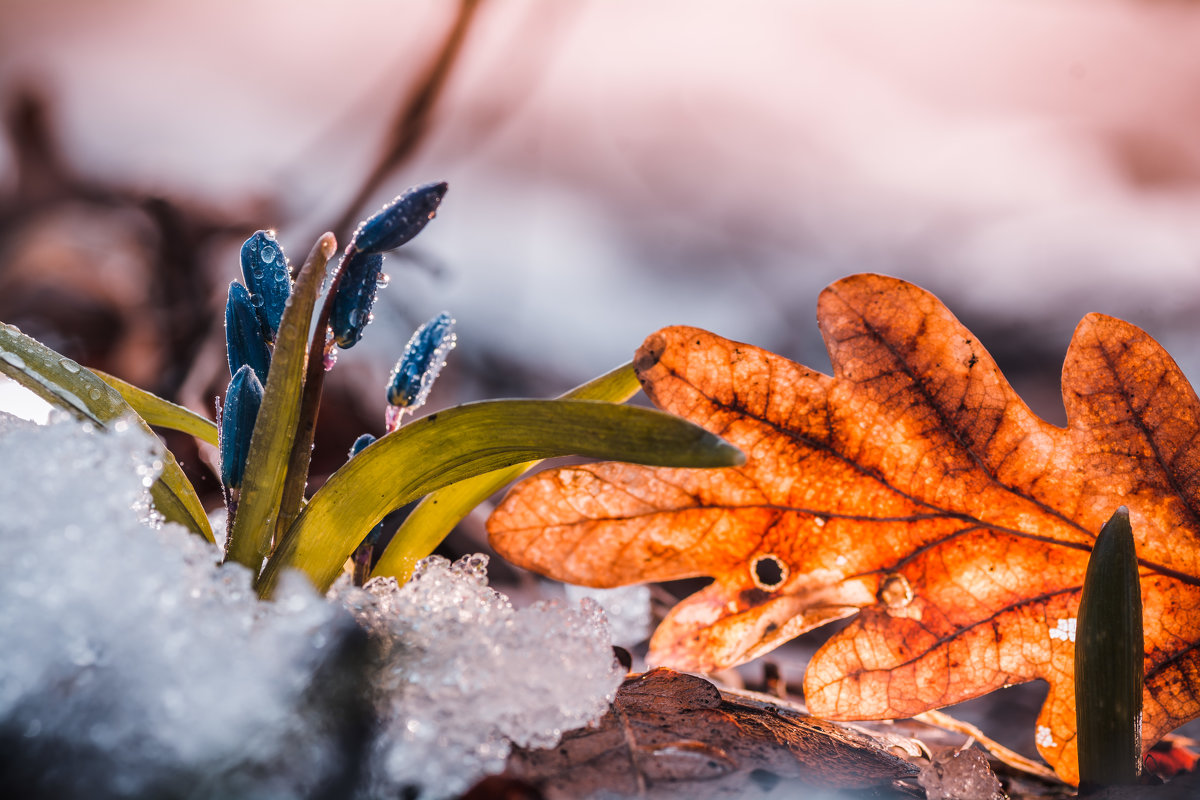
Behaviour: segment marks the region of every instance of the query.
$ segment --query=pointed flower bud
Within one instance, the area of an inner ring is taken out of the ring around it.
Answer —
[[[351,246],[360,252],[381,253],[400,247],[416,236],[434,216],[448,188],[445,181],[421,185],[411,188],[395,198],[374,215],[360,224],[353,237]]]
[[[284,309],[292,289],[290,270],[283,249],[276,240],[273,231],[260,230],[246,240],[241,249],[241,268],[253,304],[260,318],[267,341],[273,342],[277,334]]]
[[[351,347],[359,341],[367,324],[372,319],[371,312],[381,278],[383,255],[352,252],[346,259],[342,267],[343,273],[337,293],[333,298],[329,324],[332,330],[336,344],[343,349]]]
[[[252,433],[263,397],[263,387],[250,365],[242,365],[235,374],[228,387],[221,417],[219,442],[221,481],[227,488],[236,489],[241,486]]]
[[[396,364],[390,377],[387,389],[387,398],[389,405],[389,428],[394,427],[393,422],[398,423],[400,411],[416,411],[426,401],[433,384],[445,363],[446,355],[455,347],[457,339],[454,330],[455,320],[446,312],[442,312],[418,328],[407,344],[402,356]]]
[[[369,433],[364,433],[358,437],[352,445],[348,455],[349,459],[355,456],[372,443],[376,441],[377,437]]]
[[[271,355],[265,337],[262,325],[247,289],[238,282],[234,281],[230,284],[225,316],[227,358],[231,377],[244,365],[252,367],[260,382],[265,384],[267,377]]]

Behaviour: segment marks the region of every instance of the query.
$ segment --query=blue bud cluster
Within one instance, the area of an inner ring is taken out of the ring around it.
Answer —
[[[220,442],[221,479],[227,489],[240,488],[252,430],[257,417],[269,371],[273,344],[292,289],[290,270],[285,254],[272,231],[255,232],[243,245],[240,252],[241,267],[245,285],[235,279],[230,283],[225,313],[225,325],[228,367],[232,378],[227,390],[221,419]]]
[[[372,317],[371,312],[382,277],[383,254],[404,245],[420,233],[434,216],[448,188],[445,182],[423,184],[407,190],[359,225],[344,257],[339,287],[332,300],[330,323],[334,341],[343,349],[351,347],[360,340],[364,329]]]

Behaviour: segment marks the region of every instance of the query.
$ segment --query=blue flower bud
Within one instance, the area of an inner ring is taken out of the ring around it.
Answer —
[[[353,237],[351,246],[360,252],[380,253],[400,247],[416,236],[434,216],[448,188],[445,182],[420,185],[409,189],[394,199],[375,214],[360,224]]]
[[[276,240],[273,232],[264,230],[257,232],[244,243],[241,249],[241,268],[251,299],[260,318],[268,341],[273,342],[277,334],[284,309],[292,289],[290,270],[283,249]]]
[[[367,324],[371,319],[371,309],[374,303],[381,275],[383,255],[378,253],[352,252],[342,265],[343,272],[337,292],[333,298],[329,324],[332,330],[336,344],[343,349],[351,347],[359,341]]]
[[[230,383],[225,398],[221,419],[219,442],[221,481],[227,488],[236,489],[241,486],[251,438],[263,397],[263,387],[250,365],[243,365],[236,373]]]
[[[357,438],[353,444],[347,457],[352,458],[375,441],[377,437],[369,433],[364,433]]]
[[[448,352],[455,347],[457,339],[454,330],[455,321],[447,312],[443,312],[424,324],[412,335],[390,377],[387,389],[387,401],[392,407],[413,411],[425,403],[433,384],[445,363]]]
[[[225,315],[227,358],[231,377],[244,365],[252,367],[260,382],[265,384],[269,368],[271,354],[266,341],[262,325],[247,289],[238,282],[234,281],[230,284]]]

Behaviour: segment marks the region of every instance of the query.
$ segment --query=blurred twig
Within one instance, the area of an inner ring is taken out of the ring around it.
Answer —
[[[417,80],[411,92],[401,104],[390,128],[390,137],[373,169],[369,172],[339,218],[333,229],[341,239],[346,239],[350,228],[359,215],[359,210],[392,172],[414,153],[429,129],[432,113],[459,58],[464,42],[483,0],[461,0],[458,13],[443,42]]]

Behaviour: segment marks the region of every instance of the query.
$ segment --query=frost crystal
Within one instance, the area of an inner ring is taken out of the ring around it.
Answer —
[[[1057,621],[1056,627],[1049,630],[1049,634],[1050,638],[1073,642],[1076,640],[1077,618],[1071,618],[1067,619],[1061,619]]]
[[[614,644],[631,647],[643,641],[650,635],[651,627],[650,588],[646,585],[636,585],[607,589],[600,589],[566,584],[565,591],[568,601],[580,602],[585,598],[590,598],[602,608],[611,629]]]
[[[335,587],[333,593],[381,645],[373,681],[384,733],[377,739],[371,761],[369,797],[395,797],[404,785],[424,787],[423,798],[458,795],[484,774],[502,771],[511,744],[541,748],[556,744],[563,731],[582,726],[604,714],[623,676],[613,657],[607,625],[598,606],[586,600],[578,611],[550,602],[515,610],[507,598],[486,586],[486,556],[476,554],[453,563],[436,556],[423,560],[408,583],[399,587],[393,579],[375,579],[362,589]]]

